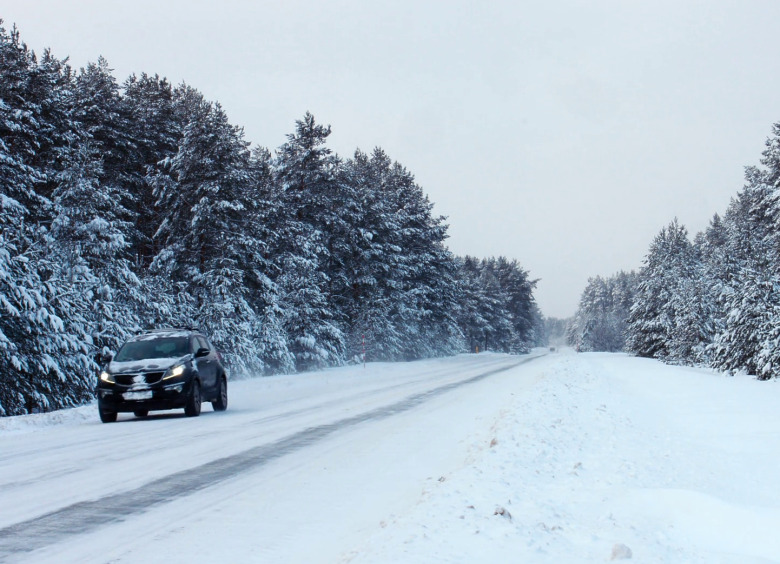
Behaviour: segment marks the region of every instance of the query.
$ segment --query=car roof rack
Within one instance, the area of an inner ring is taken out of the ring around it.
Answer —
[[[147,333],[163,333],[167,332],[188,331],[196,332],[200,333],[199,328],[191,326],[181,326],[179,327],[159,327],[142,329],[138,331],[138,334]]]

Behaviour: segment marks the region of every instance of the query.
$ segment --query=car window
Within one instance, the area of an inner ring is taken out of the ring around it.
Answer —
[[[118,362],[135,361],[140,360],[162,358],[178,358],[188,354],[188,341],[187,337],[163,337],[154,339],[145,339],[126,342],[117,353],[114,360]]]
[[[202,336],[198,336],[199,346],[200,347],[210,350],[212,349],[209,344],[207,340],[203,337]]]

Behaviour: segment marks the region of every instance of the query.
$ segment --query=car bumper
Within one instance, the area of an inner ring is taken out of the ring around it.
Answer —
[[[147,410],[151,411],[181,408],[185,406],[191,385],[188,381],[161,386],[144,389],[129,389],[117,386],[113,387],[97,387],[97,393],[100,410],[112,412],[133,412],[139,410]]]

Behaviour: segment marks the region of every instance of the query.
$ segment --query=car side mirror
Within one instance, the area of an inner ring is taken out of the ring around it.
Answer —
[[[195,358],[199,358],[203,357],[208,356],[209,352],[210,352],[208,348],[202,347],[197,350],[195,354]]]
[[[95,354],[94,358],[97,364],[104,365],[110,363],[114,356],[110,353],[105,353],[99,352]]]

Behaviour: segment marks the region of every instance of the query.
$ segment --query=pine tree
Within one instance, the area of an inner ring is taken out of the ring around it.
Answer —
[[[397,229],[392,238],[392,244],[400,250],[396,262],[395,282],[401,290],[400,300],[395,302],[391,315],[397,327],[402,328],[405,342],[405,358],[412,359],[450,354],[463,349],[462,335],[455,319],[455,311],[457,303],[457,286],[454,258],[444,244],[447,234],[445,218],[432,215],[433,206],[412,175],[400,163],[393,163],[385,188],[386,207],[383,213],[395,215]]]
[[[53,206],[46,194],[66,133],[57,130],[69,121],[61,107],[56,87],[67,81],[64,67],[47,53],[42,65],[21,41],[15,28],[10,34],[0,27],[0,174],[0,329],[0,415],[10,415],[71,405],[90,396],[90,367],[87,337],[66,331],[63,318],[78,327],[81,313],[74,305],[74,297],[49,267],[54,243],[46,226],[53,219]]]
[[[56,216],[52,224],[52,233],[57,243],[57,268],[61,269],[61,276],[71,290],[77,290],[84,302],[82,307],[88,324],[83,330],[91,335],[91,342],[95,347],[117,350],[130,331],[139,328],[137,313],[145,299],[140,282],[131,269],[127,255],[129,243],[124,234],[132,230],[124,219],[128,214],[111,184],[101,184],[102,161],[86,140],[83,145],[75,148],[68,167],[57,175],[57,185],[53,194]]]
[[[159,207],[155,191],[156,184],[165,174],[164,165],[176,154],[186,121],[184,112],[177,112],[177,99],[170,84],[158,75],[149,76],[144,73],[139,77],[133,75],[124,82],[123,89],[122,107],[132,126],[134,149],[128,164],[131,171],[133,199],[131,206],[133,214],[140,219],[137,230],[132,233],[133,264],[136,273],[146,278],[147,268],[160,249],[154,236],[165,215],[165,210]]]
[[[332,241],[325,230],[334,217],[333,196],[336,190],[338,160],[325,145],[331,129],[316,123],[313,116],[307,113],[302,120],[296,122],[296,132],[288,136],[288,141],[279,148],[274,179],[281,189],[283,216],[278,219],[281,246],[274,250],[280,274],[275,281],[280,289],[282,310],[284,311],[283,328],[289,339],[289,350],[294,356],[297,369],[302,370],[342,363],[344,356],[344,336],[338,325],[328,297],[329,278],[327,272],[331,262]]]
[[[687,229],[675,220],[657,235],[650,247],[645,263],[639,274],[639,282],[628,321],[627,347],[637,355],[680,362],[686,360],[679,357],[680,351],[698,347],[703,343],[672,343],[673,339],[684,339],[678,325],[691,323],[690,317],[683,321],[684,312],[681,306],[685,298],[681,296],[682,289],[690,287],[689,282],[696,277],[697,258],[687,235]],[[691,336],[686,333],[684,338]]]
[[[369,156],[357,150],[352,160],[343,164],[343,182],[350,187],[353,198],[349,212],[350,228],[345,253],[340,257],[344,266],[343,286],[335,296],[345,324],[347,359],[361,359],[365,347],[367,357],[373,360],[395,360],[404,356],[405,342],[403,332],[392,315],[403,298],[398,269],[401,249],[397,244],[398,215],[392,212],[388,194],[392,162],[385,152],[378,148]]]
[[[542,317],[531,293],[537,281],[528,280],[527,272],[514,260],[510,261],[503,257],[478,260],[472,257],[465,257],[459,261],[458,276],[460,291],[458,309],[458,323],[471,351],[482,350],[493,350],[510,353],[526,353],[534,346],[540,346],[545,336]]]
[[[200,101],[194,107],[175,156],[170,160],[168,173],[171,180],[161,186],[160,205],[169,211],[156,234],[160,239],[162,249],[151,264],[153,269],[170,277],[191,296],[194,303],[194,321],[210,334],[216,346],[223,350],[229,366],[237,373],[259,373],[263,368],[263,352],[258,346],[257,337],[261,330],[261,325],[246,296],[245,265],[256,244],[247,227],[254,203],[251,198],[250,154],[241,129],[231,125],[220,106]]]
[[[507,306],[514,330],[517,336],[517,340],[512,347],[512,352],[528,352],[531,347],[541,343],[536,333],[540,331],[541,317],[532,293],[538,281],[529,279],[528,272],[521,268],[517,260],[510,261],[504,257],[498,257],[495,268],[499,284],[506,294],[508,299]]]
[[[281,290],[276,282],[281,272],[273,258],[274,250],[281,246],[280,234],[276,232],[278,219],[283,216],[281,192],[273,183],[272,156],[268,150],[258,147],[253,152],[250,164],[251,177],[248,196],[248,212],[245,217],[246,236],[251,242],[247,249],[244,267],[244,283],[247,288],[247,301],[259,318],[260,327],[257,345],[261,351],[266,373],[289,373],[295,370],[295,359],[288,346],[288,337],[283,326],[284,314],[281,303]]]
[[[606,279],[599,277],[590,278],[581,298],[579,307],[573,322],[569,327],[568,338],[570,344],[581,351],[598,351],[617,352],[625,349],[627,322],[634,297],[637,276],[634,272],[626,273],[622,271]]]
[[[717,275],[718,301],[716,335],[712,349],[712,367],[730,371],[742,370],[764,379],[780,374],[780,365],[774,352],[780,327],[780,296],[777,292],[778,276],[780,269],[780,250],[777,230],[780,225],[780,208],[778,202],[780,191],[780,125],[776,124],[773,129],[774,136],[768,139],[761,160],[762,168],[749,166],[746,170],[746,185],[729,206],[721,229],[725,237],[721,252],[713,254],[711,270]]]
[[[778,373],[778,354],[774,352],[777,341],[777,317],[780,312],[780,279],[765,272],[744,270],[742,274],[739,291],[731,293],[726,302],[730,307],[723,333],[719,334],[714,345],[712,364],[716,368],[733,372],[744,371],[765,380]]]

